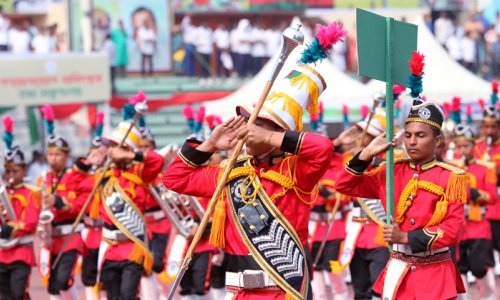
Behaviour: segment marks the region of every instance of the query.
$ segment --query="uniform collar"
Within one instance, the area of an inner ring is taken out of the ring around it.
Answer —
[[[267,166],[272,167],[279,163],[285,156],[285,153],[281,153],[277,155],[271,155],[268,160],[267,162],[263,161],[259,161],[257,158],[253,157],[252,162],[253,165],[256,166],[260,166],[264,165]]]
[[[437,162],[434,156],[430,161],[423,163],[418,164],[413,161],[410,161],[409,166],[414,170],[422,171],[426,171],[436,166]]]
[[[11,189],[19,189],[25,186],[25,183],[23,182],[21,183],[20,183],[16,185],[10,186]]]

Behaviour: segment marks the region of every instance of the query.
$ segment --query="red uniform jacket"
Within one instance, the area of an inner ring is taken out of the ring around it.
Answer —
[[[500,202],[499,195],[495,195],[494,199],[491,201],[489,201],[486,214],[487,219],[494,220],[500,220]],[[494,142],[489,153],[491,161],[496,162],[497,175],[500,168],[500,138]],[[476,141],[476,145],[474,153],[475,158],[482,160],[485,160],[485,156],[487,151],[487,145],[484,140]]]
[[[260,173],[271,170],[281,174],[293,181],[297,191],[289,189],[284,195],[275,198],[274,203],[288,221],[296,230],[301,241],[305,246],[308,236],[308,226],[311,197],[309,193],[314,190],[316,185],[327,169],[332,153],[332,144],[327,138],[311,133],[303,133],[287,131],[280,150],[294,154],[271,165],[253,160],[253,165],[265,191],[270,196],[282,193],[284,189],[282,185],[260,177]],[[212,153],[198,151],[194,144],[185,143],[179,155],[170,166],[164,176],[163,181],[167,187],[179,193],[210,198],[214,193],[217,185],[219,173],[224,170],[218,166],[200,166],[209,159]],[[232,219],[230,209],[226,199],[225,238],[226,242],[224,251],[233,255],[248,255],[249,251],[243,242]]]
[[[459,242],[459,237],[464,221],[464,208],[462,203],[466,197],[465,185],[457,184],[458,189],[449,184],[449,179],[457,179],[450,182],[464,182],[462,176],[463,171],[455,167],[433,161],[423,165],[416,165],[408,160],[401,160],[394,164],[394,178],[395,220],[398,220],[399,198],[413,177],[423,184],[426,181],[441,187],[447,196],[447,213],[434,225],[427,224],[435,214],[436,203],[443,198],[434,193],[419,187],[411,200],[403,203],[410,203],[405,212],[401,209],[403,218],[399,225],[403,232],[408,232],[409,245],[414,253],[438,249],[455,245]],[[458,271],[451,259],[441,262],[418,266],[415,271],[411,271],[404,277],[396,295],[396,299],[449,299],[457,296],[457,292],[464,290]],[[385,164],[367,173],[362,173],[368,166],[370,162],[362,161],[355,156],[349,163],[345,170],[341,172],[335,186],[336,190],[347,195],[370,198],[386,199],[386,189]],[[386,268],[381,273],[373,288],[378,294],[382,293],[386,272]]]
[[[62,225],[71,225],[79,213],[83,206],[84,199],[81,196],[86,187],[81,183],[85,183],[86,173],[82,172],[76,167],[68,169],[59,177],[52,170],[46,173],[45,182],[48,193],[52,193],[56,196],[56,200],[55,204],[51,206],[51,210],[54,215],[54,219],[52,223],[53,228]],[[73,234],[69,242],[64,251],[75,250],[82,254],[84,249],[82,240],[80,234]],[[66,236],[53,236],[50,250],[52,254],[58,254],[61,250]],[[39,177],[37,181],[37,186],[41,187],[43,178]]]
[[[142,213],[146,208],[146,203],[149,192],[145,187],[154,180],[162,169],[164,160],[162,156],[153,151],[149,151],[142,154],[136,155],[136,161],[130,164],[124,169],[120,169],[113,167],[109,170],[118,180],[120,186],[135,204]],[[121,242],[117,244],[111,244],[107,250],[104,257],[107,260],[121,261],[128,260],[135,242],[129,241],[127,242]],[[106,226],[113,226],[113,222],[107,214],[102,203],[103,199],[101,199],[100,213]]]
[[[323,177],[320,181],[321,185],[333,194],[330,198],[325,198],[320,193],[312,211],[322,213],[327,212],[331,212],[334,206],[336,201],[340,200],[341,202],[336,215],[342,215],[341,219],[336,218],[332,228],[326,240],[330,241],[339,239],[343,240],[346,236],[346,213],[344,213],[345,209],[349,206],[350,197],[343,195],[335,195],[334,184],[338,174],[344,167],[347,161],[345,158],[349,156],[338,153],[334,153],[330,162],[330,166]],[[312,240],[312,242],[322,242],[328,228],[328,221],[314,221],[311,215],[312,222],[314,222],[315,227],[313,232],[310,232]]]
[[[14,229],[11,235],[12,238],[18,238],[23,236],[34,235],[38,223],[41,201],[41,190],[37,187],[25,184],[21,184],[13,188],[8,187],[7,190],[9,198],[16,215],[16,220],[9,221],[8,224],[14,227]],[[33,244],[27,244],[25,245],[19,245],[9,249],[0,249],[0,263],[7,264],[17,261],[21,261],[33,267],[36,264],[35,259]]]
[[[472,199],[472,193],[469,193],[468,201],[469,209],[469,215],[465,222],[462,240],[473,239],[491,239],[491,230],[489,222],[484,217],[481,213],[481,207],[488,204],[496,198],[496,171],[493,163],[493,168],[486,166],[480,162],[473,161],[466,166],[467,175],[469,188],[475,189],[479,195],[475,195],[478,198]]]

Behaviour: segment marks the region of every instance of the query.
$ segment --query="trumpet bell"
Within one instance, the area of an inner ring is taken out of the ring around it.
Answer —
[[[39,223],[44,224],[48,224],[52,222],[54,218],[54,214],[50,211],[49,210],[45,210],[41,212],[39,216]]]

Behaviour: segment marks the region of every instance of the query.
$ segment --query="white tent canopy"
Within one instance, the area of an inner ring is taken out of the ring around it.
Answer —
[[[315,66],[316,70],[323,76],[327,84],[327,88],[320,97],[326,111],[330,109],[340,110],[343,103],[351,107],[358,107],[363,104],[369,104],[371,100],[371,92],[366,86],[337,69],[330,60],[326,59]],[[222,99],[205,103],[207,114],[217,114],[224,118],[235,115],[235,107],[238,105],[251,105],[257,102],[264,87],[270,75],[276,61],[275,57],[268,62],[256,76],[238,90],[226,97]],[[294,65],[299,59],[304,48],[298,46],[289,56],[277,80],[284,77],[292,69]],[[339,114],[338,118],[342,118]]]
[[[425,63],[423,81],[423,93],[427,98],[439,103],[450,101],[452,97],[457,96],[461,97],[463,103],[472,102],[476,102],[478,98],[487,97],[490,91],[490,86],[488,82],[470,72],[454,60],[451,57],[443,47],[438,43],[421,18],[417,21],[418,29],[418,50],[425,55]],[[385,83],[377,80],[371,80],[366,86],[372,91],[385,90]]]

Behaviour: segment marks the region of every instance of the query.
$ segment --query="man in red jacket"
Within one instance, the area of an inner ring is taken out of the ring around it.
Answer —
[[[41,190],[34,186],[24,183],[23,178],[27,172],[27,168],[23,153],[19,147],[14,147],[7,152],[4,157],[5,177],[7,184],[5,191],[0,197],[2,197],[2,210],[6,209],[4,200],[10,202],[13,215],[3,215],[4,221],[0,220],[0,283],[0,299],[12,299],[16,300],[29,299],[29,280],[32,267],[36,265],[33,244],[33,238],[38,222],[41,200]]]
[[[237,111],[241,116],[231,119],[216,127],[210,137],[203,143],[189,142],[185,143],[179,155],[166,172],[163,179],[166,187],[179,193],[203,197],[212,197],[224,169],[225,161],[219,166],[202,166],[214,152],[233,149],[239,139],[246,143],[247,155],[240,156],[231,172],[223,194],[218,200],[214,213],[210,241],[214,246],[222,248],[228,255],[228,264],[226,274],[227,297],[235,299],[283,299],[287,296],[297,299],[307,299],[312,295],[309,291],[309,277],[304,248],[307,241],[310,204],[315,200],[316,186],[326,170],[332,153],[332,144],[327,138],[315,134],[302,132],[302,112],[307,109],[314,113],[319,111],[317,98],[327,85],[322,78],[311,66],[297,65],[266,100],[255,124],[250,126],[245,122],[254,108],[238,107]]]
[[[454,140],[455,146],[455,151],[462,159],[449,162],[465,169],[468,182],[469,193],[467,203],[465,207],[465,218],[464,231],[459,246],[460,252],[458,266],[462,276],[463,282],[467,283],[466,276],[467,272],[471,271],[474,276],[479,280],[481,299],[496,299],[496,291],[495,276],[492,269],[494,265],[490,223],[485,219],[486,205],[496,197],[496,186],[497,180],[495,167],[494,163],[474,159],[474,149],[475,143],[474,134],[469,125],[457,125],[455,129],[456,136]]]
[[[436,161],[434,155],[436,146],[442,141],[440,132],[444,117],[439,106],[431,102],[425,102],[415,99],[406,122],[404,143],[410,158],[396,161],[394,169],[394,184],[395,212],[393,224],[384,226],[384,240],[392,245],[391,258],[372,289],[384,299],[452,299],[465,290],[457,268],[451,258],[449,247],[457,244],[463,226],[464,216],[463,204],[466,200],[466,181],[465,172],[458,168]],[[352,159],[340,174],[335,186],[337,191],[349,195],[360,197],[386,199],[385,164],[368,172],[364,172],[370,165],[374,157],[385,151],[396,143],[385,143],[385,134],[375,139]]]
[[[146,208],[146,203],[149,193],[146,187],[154,180],[162,169],[163,163],[163,157],[152,151],[134,151],[139,145],[141,134],[134,125],[124,143],[120,144],[130,125],[130,121],[122,121],[111,135],[103,138],[103,143],[108,147],[106,156],[113,161],[112,166],[105,175],[98,192],[100,197],[100,215],[104,221],[98,266],[99,270],[98,275],[105,287],[108,299],[134,299],[138,297],[140,280],[143,273],[150,276],[153,266],[153,257],[148,248],[148,238],[143,214]],[[87,195],[91,190],[85,190]]]

